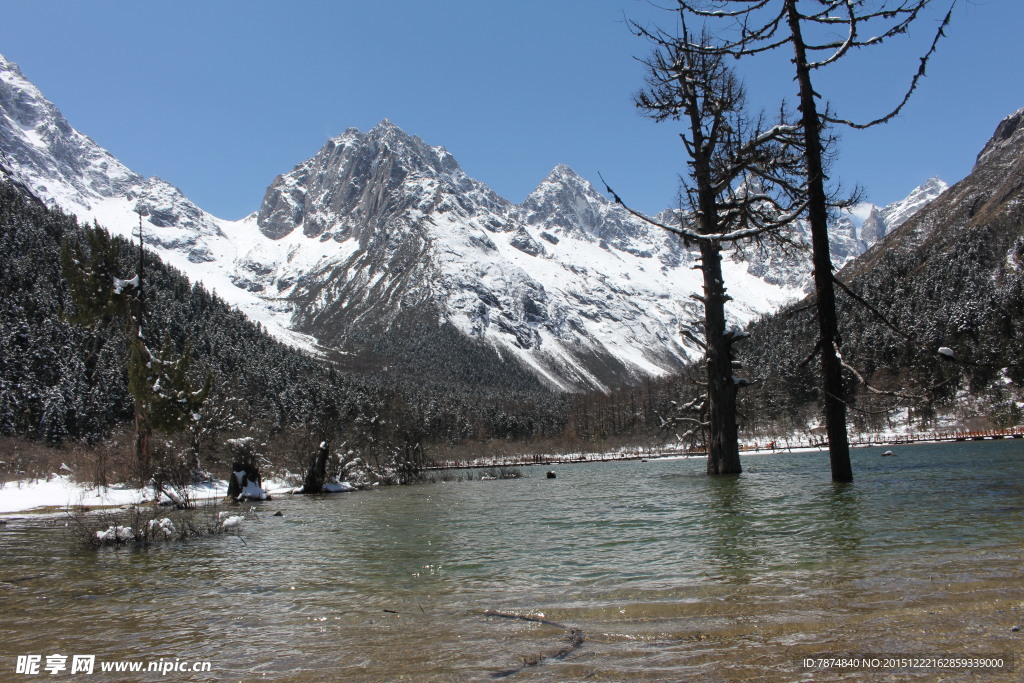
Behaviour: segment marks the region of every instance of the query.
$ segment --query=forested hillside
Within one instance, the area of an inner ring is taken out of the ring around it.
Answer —
[[[856,372],[847,372],[848,401],[855,409],[851,416],[855,423],[869,429],[884,420],[886,407],[909,407],[925,421],[938,412],[949,412],[962,419],[981,417],[997,427],[1021,423],[1024,339],[1024,109],[1002,121],[993,138],[982,151],[972,173],[836,275],[857,296],[838,291],[844,358]],[[819,397],[814,363],[801,363],[813,351],[812,311],[805,303],[754,323],[750,342],[741,349],[742,360],[759,382],[747,395],[748,412],[759,421],[785,422]],[[942,346],[954,351],[954,361],[936,353]],[[897,392],[907,396],[885,395],[866,387]]]
[[[540,389],[514,392],[497,383],[440,384],[412,373],[363,375],[338,369],[275,341],[242,314],[146,252],[145,281],[148,314],[144,332],[155,349],[169,341],[177,355],[188,353],[197,384],[209,373],[213,380],[211,393],[186,439],[202,456],[216,460],[227,437],[254,436],[273,453],[305,456],[322,438],[380,452],[416,443],[429,445],[561,435],[566,411],[565,400]],[[126,330],[123,322],[109,318],[89,327],[68,320],[74,312],[61,271],[61,245],[66,241],[82,242],[85,231],[74,218],[47,208],[17,185],[0,181],[0,403],[0,433],[53,444],[75,441],[97,444],[133,418],[133,400],[128,390]],[[137,270],[138,247],[116,237],[122,276],[129,279]]]

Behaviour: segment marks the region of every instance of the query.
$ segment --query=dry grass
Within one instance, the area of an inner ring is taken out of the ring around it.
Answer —
[[[47,479],[54,474],[69,475],[78,483],[104,486],[138,478],[131,435],[121,430],[100,444],[92,446],[79,442],[73,442],[56,445],[48,445],[15,437],[0,437],[0,484],[10,481]]]

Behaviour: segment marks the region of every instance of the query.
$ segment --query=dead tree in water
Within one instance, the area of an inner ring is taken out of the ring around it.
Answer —
[[[802,161],[797,125],[787,122],[783,112],[774,125],[766,126],[763,119],[753,122],[746,114],[745,90],[721,57],[700,47],[711,40],[705,33],[696,44],[685,30],[678,36],[633,25],[634,32],[655,44],[654,54],[645,60],[647,87],[635,96],[635,106],[654,121],[679,121],[682,125],[681,137],[688,155],[689,177],[684,182],[682,207],[672,224],[660,223],[626,207],[635,215],[681,237],[688,244],[696,244],[700,251],[700,269],[703,275],[703,296],[693,295],[704,306],[703,335],[682,334],[705,350],[705,396],[685,407],[699,408],[697,418],[681,416],[674,419],[694,425],[686,434],[707,430],[708,474],[740,474],[736,393],[748,381],[735,375],[733,346],[747,334],[727,323],[726,304],[729,300],[722,270],[722,247],[744,240],[759,240],[777,233],[801,216],[804,190],[794,179]],[[617,202],[626,204],[608,187]]]
[[[912,95],[949,21],[956,0],[950,1],[948,10],[897,108],[879,118],[862,124],[836,118],[826,108],[819,111],[813,73],[835,63],[860,48],[879,45],[893,37],[906,34],[913,23],[919,18],[933,0],[735,0],[676,0],[679,16],[715,24],[716,36],[733,36],[721,43],[701,45],[702,52],[723,57],[746,58],[787,46],[793,49],[794,78],[797,84],[805,160],[815,299],[819,324],[817,351],[821,357],[824,409],[833,481],[852,481],[846,418],[845,392],[839,351],[842,339],[839,335],[828,232],[829,200],[826,187],[825,138],[829,124],[865,128],[886,122],[897,115]]]

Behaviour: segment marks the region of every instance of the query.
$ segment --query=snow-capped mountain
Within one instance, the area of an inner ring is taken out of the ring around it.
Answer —
[[[269,332],[290,343],[368,368],[436,363],[442,375],[453,363],[510,364],[527,369],[546,384],[559,389],[602,388],[641,377],[663,375],[694,355],[678,335],[679,326],[700,316],[692,296],[702,286],[691,255],[675,237],[648,224],[615,205],[565,165],[557,166],[521,204],[515,205],[467,175],[444,147],[433,147],[385,120],[367,133],[352,129],[328,141],[316,155],[272,181],[259,210],[241,221],[225,221],[203,212],[166,181],[138,176],[72,126],[12,64],[0,57],[0,171],[22,183],[43,200],[125,236],[137,231],[142,214],[144,241],[167,261],[265,325]],[[808,273],[805,260],[768,256],[725,261],[733,317],[741,323],[800,294]],[[862,232],[849,222],[850,255],[863,249]],[[887,213],[877,220],[889,230]]]
[[[3,117],[0,121],[0,163],[7,166],[38,197],[50,204],[83,217],[120,220],[126,204],[134,212],[142,212],[155,229],[148,238],[153,246],[187,253],[190,261],[199,262],[211,259],[197,244],[202,236],[219,234],[218,221],[195,206],[174,187],[158,178],[145,179],[129,169],[89,138],[73,128],[61,114],[21,72],[17,66],[0,56],[0,107]]]
[[[244,260],[252,286],[294,303],[294,327],[335,348],[366,345],[368,336],[390,335],[404,316],[433,316],[437,325],[451,325],[470,340],[478,340],[527,366],[547,383],[558,388],[603,387],[628,378],[664,374],[692,355],[677,335],[679,323],[693,313],[689,295],[699,290],[699,275],[689,267],[691,258],[671,236],[633,217],[598,193],[590,184],[564,165],[557,168],[518,206],[467,176],[444,147],[432,147],[385,120],[366,134],[352,129],[329,142],[312,158],[276,180],[268,190],[256,221],[262,234],[277,241],[299,233],[318,249],[332,248],[314,268],[300,271],[253,254]],[[730,280],[737,318],[744,319],[773,308],[797,293],[751,277],[743,264],[733,264]]]

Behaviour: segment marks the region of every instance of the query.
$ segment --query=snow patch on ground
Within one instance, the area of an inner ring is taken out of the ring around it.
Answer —
[[[78,508],[114,507],[140,504],[152,501],[153,497],[152,489],[141,489],[128,485],[118,485],[107,487],[97,487],[74,482],[69,475],[52,475],[49,479],[13,481],[0,486],[0,514],[55,509],[59,510]],[[188,493],[193,501],[219,500],[226,497],[228,482],[223,480],[193,485]],[[272,494],[290,492],[295,488],[283,480],[265,481],[261,492]],[[251,498],[251,500],[262,500],[262,498]]]

